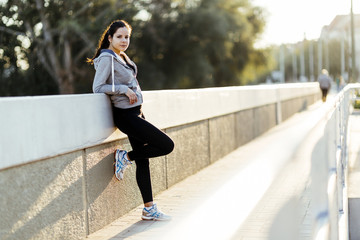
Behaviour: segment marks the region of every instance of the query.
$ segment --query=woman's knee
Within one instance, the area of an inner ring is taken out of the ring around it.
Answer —
[[[175,145],[172,139],[169,138],[167,141],[167,143],[163,145],[164,147],[164,155],[166,155],[170,153],[174,150]]]

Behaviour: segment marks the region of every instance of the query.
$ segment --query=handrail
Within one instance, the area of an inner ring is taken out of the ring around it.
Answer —
[[[353,91],[360,88],[360,84],[348,84],[335,98],[332,108],[326,116],[327,120],[324,127],[324,136],[321,141],[322,141],[324,153],[327,158],[320,161],[321,167],[327,167],[327,181],[322,183],[311,183],[314,184],[322,184],[327,191],[327,196],[325,200],[321,194],[314,191],[313,194],[314,199],[323,201],[323,206],[327,206],[325,210],[317,209],[318,211],[315,215],[315,221],[313,227],[313,234],[312,239],[320,240],[337,239],[347,239],[348,233],[342,233],[348,226],[340,226],[347,222],[340,219],[347,218],[348,209],[347,208],[347,197],[346,190],[347,184],[346,180],[348,157],[347,141],[348,131],[348,119],[351,112],[350,106],[354,99]],[[312,177],[317,174],[316,171],[312,171]]]

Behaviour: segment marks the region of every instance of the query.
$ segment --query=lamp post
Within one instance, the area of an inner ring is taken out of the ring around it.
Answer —
[[[281,83],[285,83],[285,46],[283,43],[280,47],[280,51],[279,55],[280,61],[280,73],[281,73],[280,77],[280,81]]]
[[[310,74],[309,79],[309,81],[312,82],[315,80],[314,75],[314,64],[313,47],[313,42],[311,41],[309,41],[309,76]]]
[[[354,24],[353,7],[353,1],[351,0],[351,8],[350,12],[351,24],[351,38],[352,54],[351,52],[352,59],[351,57],[352,62],[351,77],[351,81],[354,82],[356,81],[356,68],[355,45],[354,28]]]
[[[343,76],[344,78],[345,72],[345,49],[344,36],[347,34],[345,33],[343,34],[342,35],[340,44],[341,54],[341,76]]]
[[[323,67],[322,64],[322,57],[323,59],[322,52],[322,38],[319,38],[318,43],[318,72],[317,76],[318,75],[320,74]]]
[[[305,38],[300,44],[300,81],[302,82],[306,81],[307,77],[306,79],[305,70],[305,59],[304,46]]]
[[[293,82],[297,82],[298,81],[297,78],[297,58],[296,53],[295,49],[296,50],[294,46],[292,46],[292,59],[293,75]]]

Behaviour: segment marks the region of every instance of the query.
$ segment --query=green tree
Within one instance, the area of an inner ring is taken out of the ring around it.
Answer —
[[[243,70],[250,60],[255,59],[254,64],[259,64],[259,58],[251,58],[251,54],[256,55],[256,50],[252,47],[258,36],[262,31],[264,24],[261,13],[261,9],[251,6],[247,0],[203,0],[190,4],[184,0],[181,5],[178,1],[152,1],[152,5],[147,6],[147,10],[151,17],[143,26],[141,30],[141,37],[136,40],[137,46],[142,46],[140,63],[141,67],[156,73],[143,75],[139,75],[146,88],[152,89],[161,88],[186,88],[219,86],[238,85],[242,83],[239,79]],[[261,59],[261,63],[266,59]],[[156,81],[152,82],[153,77]]]
[[[10,50],[8,51],[3,50],[4,56],[10,59],[13,57],[23,56],[25,61],[38,69],[29,70],[29,73],[42,72],[47,71],[44,77],[37,74],[41,81],[39,82],[54,82],[58,87],[58,93],[75,93],[77,86],[91,85],[91,80],[84,84],[82,83],[81,79],[90,79],[93,74],[85,62],[86,58],[90,52],[94,51],[99,35],[102,31],[114,18],[132,16],[136,14],[136,9],[125,0],[120,1],[110,0],[105,1],[101,0],[85,1],[75,0],[71,1],[55,0],[9,0],[2,4],[0,8],[1,16],[0,20],[2,23],[0,29],[2,36],[1,42],[14,48],[20,47],[21,50],[15,53]],[[28,47],[21,46],[24,42],[28,42]],[[15,66],[13,59],[11,66]],[[11,42],[17,42],[15,46]]]
[[[90,92],[95,69],[85,63],[85,59],[93,55],[99,38],[105,27],[114,19],[126,19],[133,27],[132,42],[127,52],[139,66],[139,80],[144,89],[185,88],[237,85],[254,81],[255,75],[246,73],[266,64],[266,53],[252,48],[264,25],[262,10],[251,5],[248,0],[118,0],[65,1],[61,0],[7,0],[0,5],[0,30],[1,42],[0,51],[2,68],[0,81],[8,84],[0,91],[8,93],[1,95],[42,94]],[[13,88],[19,84],[23,88]]]

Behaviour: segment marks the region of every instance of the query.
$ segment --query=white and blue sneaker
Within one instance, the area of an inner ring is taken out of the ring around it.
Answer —
[[[163,221],[167,221],[171,220],[171,216],[165,214],[158,209],[156,204],[154,204],[150,207],[147,207],[143,208],[142,215],[142,219],[145,220],[150,220]]]
[[[117,149],[115,152],[115,176],[118,180],[122,180],[124,175],[125,170],[127,166],[132,164],[132,162],[127,159],[127,153],[125,150],[121,150]]]

